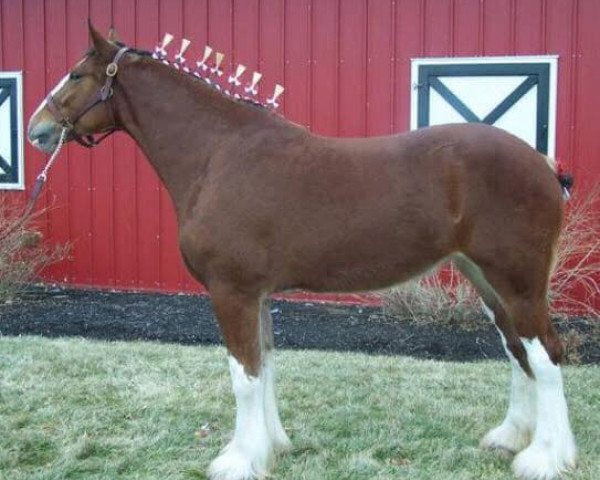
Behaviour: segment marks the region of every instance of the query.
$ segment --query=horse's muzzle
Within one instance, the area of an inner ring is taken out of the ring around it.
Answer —
[[[37,123],[30,123],[28,131],[28,139],[33,146],[47,153],[51,153],[56,147],[59,141],[61,131],[58,125],[54,122],[45,121],[35,122]]]

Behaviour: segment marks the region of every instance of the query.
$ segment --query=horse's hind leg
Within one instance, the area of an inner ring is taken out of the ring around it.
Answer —
[[[498,426],[489,431],[479,443],[482,448],[506,451],[516,453],[528,446],[535,430],[536,410],[536,395],[534,382],[527,374],[511,351],[508,345],[507,337],[511,339],[513,345],[520,340],[506,313],[497,294],[487,280],[479,267],[463,255],[456,255],[453,260],[457,267],[471,282],[475,286],[481,297],[484,311],[487,317],[496,323],[505,351],[510,361],[512,369],[511,385],[508,410],[504,421]],[[519,354],[523,357],[522,349]],[[528,363],[525,368],[529,368]]]
[[[274,347],[273,324],[270,309],[270,303],[266,298],[262,303],[260,312],[261,318],[261,328],[263,341],[264,355],[264,404],[267,429],[275,450],[279,452],[291,451],[292,445],[284,429],[281,422],[277,405],[275,386],[276,375],[274,357]]]
[[[513,469],[519,477],[535,479],[551,479],[557,477],[562,472],[575,466],[577,453],[575,443],[569,422],[567,406],[563,388],[562,376],[559,365],[553,361],[546,346],[540,341],[541,335],[533,338],[525,338],[523,341],[532,370],[535,377],[537,415],[535,431],[531,445],[517,455],[513,463]]]
[[[516,423],[524,431],[535,425],[530,445],[516,456],[513,465],[516,475],[526,479],[554,479],[563,471],[574,466],[576,461],[576,447],[570,427],[559,362],[562,354],[562,345],[549,319],[546,296],[550,260],[540,254],[538,259],[530,257],[527,265],[496,262],[477,262],[485,280],[496,295],[497,301],[484,296],[484,303],[490,301],[494,306],[488,305],[500,330],[513,365],[513,392],[507,418],[503,424],[490,432],[484,439],[484,446],[493,446],[498,439],[510,438],[510,425]],[[515,442],[513,450],[520,450],[525,442],[524,436],[519,442]]]
[[[511,381],[509,405],[505,419],[501,424],[488,432],[480,442],[481,448],[506,450],[512,453],[518,453],[530,444],[536,425],[536,389],[534,381],[521,366],[509,348],[505,336],[499,327],[498,330],[502,343],[511,365]],[[497,308],[493,310],[482,301],[484,311],[487,317],[494,321],[505,313]]]
[[[269,432],[265,409],[266,386],[269,375],[265,374],[265,359],[261,332],[260,295],[241,291],[232,286],[212,285],[210,289],[214,309],[220,324],[229,355],[229,364],[233,390],[236,401],[236,415],[234,436],[230,442],[210,465],[207,475],[213,480],[249,480],[266,476],[273,458],[274,443]]]

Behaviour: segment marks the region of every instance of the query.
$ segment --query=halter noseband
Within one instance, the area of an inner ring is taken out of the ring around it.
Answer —
[[[57,122],[71,134],[73,139],[82,145],[88,148],[92,148],[98,144],[104,139],[118,129],[114,119],[114,113],[110,102],[106,102],[113,96],[113,90],[112,86],[116,75],[118,71],[118,62],[130,48],[122,46],[115,55],[111,63],[109,63],[106,69],[106,80],[104,84],[75,115],[70,118],[61,113],[51,93],[47,96],[46,101],[48,109],[52,114]],[[96,140],[92,134],[83,136],[77,133],[74,129],[76,122],[99,103],[104,103],[107,107],[110,113],[112,120],[112,126],[102,135]]]

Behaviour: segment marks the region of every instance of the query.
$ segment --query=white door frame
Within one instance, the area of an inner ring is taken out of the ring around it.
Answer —
[[[411,130],[418,129],[418,120],[419,90],[423,87],[419,83],[419,70],[421,66],[438,65],[442,66],[481,65],[492,65],[545,64],[549,66],[548,107],[547,132],[547,156],[555,157],[556,125],[557,77],[557,55],[545,55],[541,56],[506,56],[484,57],[451,57],[429,58],[415,58],[411,60],[411,101],[410,124]]]

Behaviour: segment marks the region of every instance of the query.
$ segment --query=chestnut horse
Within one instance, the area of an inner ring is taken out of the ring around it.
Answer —
[[[148,54],[103,37],[89,25],[93,45],[31,117],[28,135],[32,144],[48,153],[58,146],[62,127],[68,128],[67,140],[82,140],[88,135],[121,129],[135,139],[165,185],[176,209],[180,250],[190,273],[208,288],[226,345],[237,410],[233,439],[209,467],[209,478],[235,480],[258,478],[267,475],[274,452],[288,450],[291,444],[280,420],[275,397],[272,323],[266,301],[271,292],[301,289],[317,292],[350,292],[380,289],[405,281],[450,258],[481,294],[485,312],[496,324],[512,366],[510,402],[505,420],[482,439],[482,447],[514,452],[514,473],[525,479],[552,479],[576,463],[576,449],[568,418],[560,368],[562,346],[548,315],[547,288],[562,220],[561,186],[547,159],[519,139],[499,129],[481,124],[444,125],[386,137],[344,139],[319,137],[262,107],[226,96],[203,82],[151,58]]]

